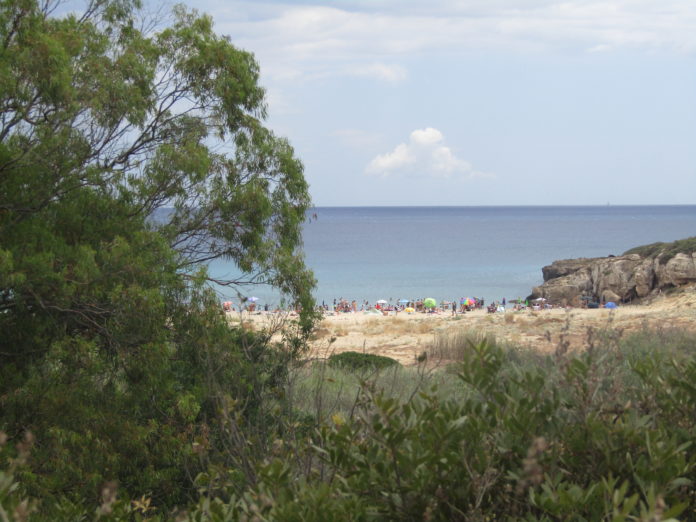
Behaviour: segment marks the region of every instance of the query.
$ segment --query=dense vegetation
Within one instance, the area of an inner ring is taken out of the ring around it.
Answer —
[[[229,455],[214,453],[209,445],[198,450],[208,467],[199,474],[182,520],[394,520],[644,520],[693,519],[696,513],[693,483],[696,473],[696,400],[695,337],[676,331],[643,332],[622,337],[618,331],[591,332],[585,352],[568,355],[562,343],[554,354],[544,355],[485,342],[460,344],[458,361],[444,370],[408,369],[397,366],[362,375],[321,364],[297,365],[284,376],[285,395],[267,388],[266,393],[275,396],[274,409],[266,411],[265,426],[276,426],[262,454],[254,455],[251,477],[241,480],[243,469],[231,445]],[[99,518],[115,520],[142,515],[173,517],[149,492],[131,502],[117,499],[107,482],[101,506],[92,508]],[[18,445],[19,455],[0,478],[0,504],[8,513],[23,498],[24,490],[9,491],[33,457],[27,441]],[[90,514],[84,503],[76,505],[59,496],[40,502],[45,512],[70,519]],[[240,428],[250,444],[258,443],[259,423]]]
[[[346,351],[338,354],[333,354],[328,358],[327,362],[329,366],[354,371],[364,371],[377,370],[398,364],[398,361],[388,357],[373,354],[350,351]]]
[[[568,354],[562,342],[555,355],[542,356],[499,345],[488,336],[439,339],[414,370],[361,353],[303,365],[305,342],[312,329],[312,275],[302,264],[300,229],[310,199],[301,166],[288,143],[263,127],[264,104],[254,57],[213,33],[210,19],[177,7],[171,24],[149,25],[130,0],[94,0],[81,14],[52,15],[57,4],[25,0],[0,2],[0,492],[0,520],[491,520],[658,520],[676,516],[695,519],[696,362],[693,338],[673,332],[648,332],[624,338],[611,330],[590,336],[584,353]],[[220,283],[237,289],[250,282],[271,282],[301,308],[301,316],[278,331],[254,332],[223,317],[203,264],[220,256],[237,265],[245,276]],[[445,370],[428,370],[432,357],[455,361]],[[164,222],[151,217],[168,207]]]
[[[55,14],[66,7],[53,0],[9,0],[0,3],[0,431],[9,439],[4,457],[31,432],[35,444],[13,469],[24,495],[42,499],[42,510],[57,509],[69,520],[73,504],[83,510],[98,505],[103,484],[117,483],[122,496],[145,495],[160,511],[187,504],[199,496],[193,479],[213,462],[239,470],[235,479],[240,486],[253,478],[253,465],[277,427],[270,420],[282,393],[283,376],[311,326],[313,276],[303,265],[300,230],[310,201],[302,167],[287,141],[264,128],[264,91],[258,84],[259,69],[252,56],[213,32],[211,19],[176,7],[169,24],[142,18],[134,0],[93,0],[79,13]],[[286,331],[284,343],[269,344],[267,334],[255,335],[229,327],[209,286],[204,264],[221,257],[238,266],[243,277],[216,283],[241,290],[250,282],[272,283],[303,310],[298,323]]]
[[[679,253],[691,254],[696,252],[696,237],[691,237],[667,243],[658,242],[633,248],[625,252],[623,255],[636,254],[646,257],[654,258],[660,255],[660,262],[664,264]]]

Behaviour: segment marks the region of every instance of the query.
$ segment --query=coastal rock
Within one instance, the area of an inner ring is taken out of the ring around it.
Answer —
[[[634,269],[634,278],[636,297],[646,297],[654,289],[656,282],[656,273],[655,266],[657,261],[649,258],[644,260]]]
[[[592,262],[602,258],[579,258],[577,259],[571,259],[554,261],[551,265],[546,266],[542,268],[543,279],[546,281],[563,277],[570,275],[575,274],[580,270],[588,266]]]
[[[688,254],[678,253],[664,264],[658,271],[658,279],[662,280],[664,284],[668,284],[674,286],[680,286],[696,280],[696,253]]]
[[[634,253],[626,255],[601,258],[587,258],[560,260],[542,268],[545,283],[533,289],[530,298],[543,297],[553,302],[564,304],[578,303],[583,298],[606,302],[610,301],[625,302],[650,295],[661,290],[696,282],[696,252],[691,253],[677,253],[666,259],[663,255],[651,256],[643,256]]]
[[[577,265],[575,271],[568,273],[566,271],[571,264],[562,262],[571,260],[563,260],[558,263],[563,265],[560,270],[556,271],[552,265],[544,268],[551,268],[545,273],[545,284],[534,288],[531,297],[543,297],[552,302],[561,302],[565,303],[570,301],[577,297],[591,293],[593,288],[590,269],[590,260],[584,260],[585,262]],[[546,274],[553,274],[555,273],[566,273],[563,275],[547,279]]]

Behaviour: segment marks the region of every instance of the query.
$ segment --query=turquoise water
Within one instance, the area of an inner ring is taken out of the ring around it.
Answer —
[[[328,207],[313,209],[304,230],[304,246],[307,263],[314,271],[319,283],[315,295],[318,302],[332,303],[335,298],[374,302],[379,299],[391,300],[432,297],[439,301],[468,296],[484,297],[487,301],[505,298],[526,297],[542,280],[541,268],[557,259],[618,255],[633,247],[658,241],[670,241],[696,235],[696,206],[560,206],[556,207]],[[258,286],[244,289],[244,295],[260,297],[260,304],[275,305],[280,299],[271,289]],[[214,275],[234,273],[234,267],[217,262],[210,267]],[[228,291],[221,291],[221,298],[236,298]]]

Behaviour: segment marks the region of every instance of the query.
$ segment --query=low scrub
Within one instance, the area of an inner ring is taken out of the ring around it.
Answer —
[[[350,351],[340,353],[331,355],[328,359],[329,366],[358,372],[365,371],[378,370],[399,364],[397,360],[387,357],[373,354]]]
[[[691,237],[668,243],[658,242],[633,248],[625,252],[624,255],[634,254],[638,254],[644,257],[655,257],[660,256],[660,262],[664,264],[678,253],[691,254],[696,251],[696,237]]]
[[[566,354],[561,346],[556,354],[535,358],[525,352],[512,351],[483,340],[463,350],[457,376],[462,393],[452,398],[427,388],[407,400],[399,400],[366,383],[349,415],[335,414],[311,437],[311,467],[298,470],[285,459],[273,459],[262,467],[253,493],[223,505],[227,514],[253,513],[261,519],[332,520],[384,519],[389,520],[644,520],[695,519],[693,482],[696,477],[696,387],[696,367],[693,339],[690,348],[675,335],[660,333],[659,337],[668,343],[645,351],[646,342],[653,334],[636,334],[624,340],[606,335],[594,337],[583,354]]]
[[[644,331],[624,336],[609,329],[589,334],[585,352],[570,354],[562,343],[556,353],[544,356],[503,346],[482,338],[461,350],[455,373],[427,372],[422,367],[373,372],[366,377],[321,363],[300,368],[303,384],[324,383],[327,387],[316,391],[315,400],[328,400],[328,385],[349,388],[348,399],[335,408],[298,409],[293,397],[309,395],[304,387],[287,394],[290,413],[264,457],[255,464],[252,481],[241,491],[229,484],[234,468],[211,464],[195,483],[201,485],[197,499],[178,514],[180,520],[537,520],[696,520],[696,386],[696,338],[677,330]],[[131,502],[101,505],[97,517],[106,521],[156,516],[154,500],[147,496]],[[0,473],[0,505],[6,512],[33,508],[31,499],[24,503],[19,489],[12,489],[13,463],[6,474]],[[71,513],[63,519],[95,518],[63,501],[53,512]],[[407,378],[415,384],[410,393],[395,393],[386,382]],[[449,378],[449,382],[432,380],[437,375]]]

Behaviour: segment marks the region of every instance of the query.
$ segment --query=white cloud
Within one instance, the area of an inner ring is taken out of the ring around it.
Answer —
[[[416,55],[434,52],[452,54],[486,49],[515,52],[543,49],[565,52],[609,51],[627,49],[650,52],[696,53],[696,7],[692,0],[471,0],[464,2],[436,0],[427,3],[405,0],[397,2],[386,0],[381,2],[337,0],[328,6],[317,1],[298,4],[287,1],[261,2],[245,0],[210,6],[218,31],[230,35],[235,43],[254,51],[261,60],[265,73],[273,78],[320,77],[331,75],[359,74],[390,82],[401,82],[408,76],[403,61]]]
[[[358,76],[372,77],[382,81],[395,84],[407,79],[407,70],[403,67],[399,65],[392,65],[381,63],[374,63],[372,64],[350,67],[346,70],[348,74]]]
[[[439,130],[429,127],[421,130],[419,129],[415,130],[411,133],[410,138],[411,142],[416,144],[428,146],[439,142],[443,140],[443,135]]]
[[[392,152],[377,156],[368,164],[367,171],[370,173],[379,173],[386,174],[392,171],[400,169],[415,164],[418,159],[407,144],[401,142]]]
[[[398,145],[390,152],[379,155],[372,159],[364,171],[369,174],[386,176],[410,174],[448,177],[456,174],[469,177],[487,176],[473,169],[470,163],[455,156],[451,149],[443,144],[444,136],[440,131],[434,128],[429,127],[424,129],[417,129],[411,132],[408,143],[402,143]]]
[[[471,173],[473,170],[470,163],[455,157],[449,148],[444,146],[441,146],[432,151],[433,168],[435,172],[439,172],[446,175],[458,172]]]

